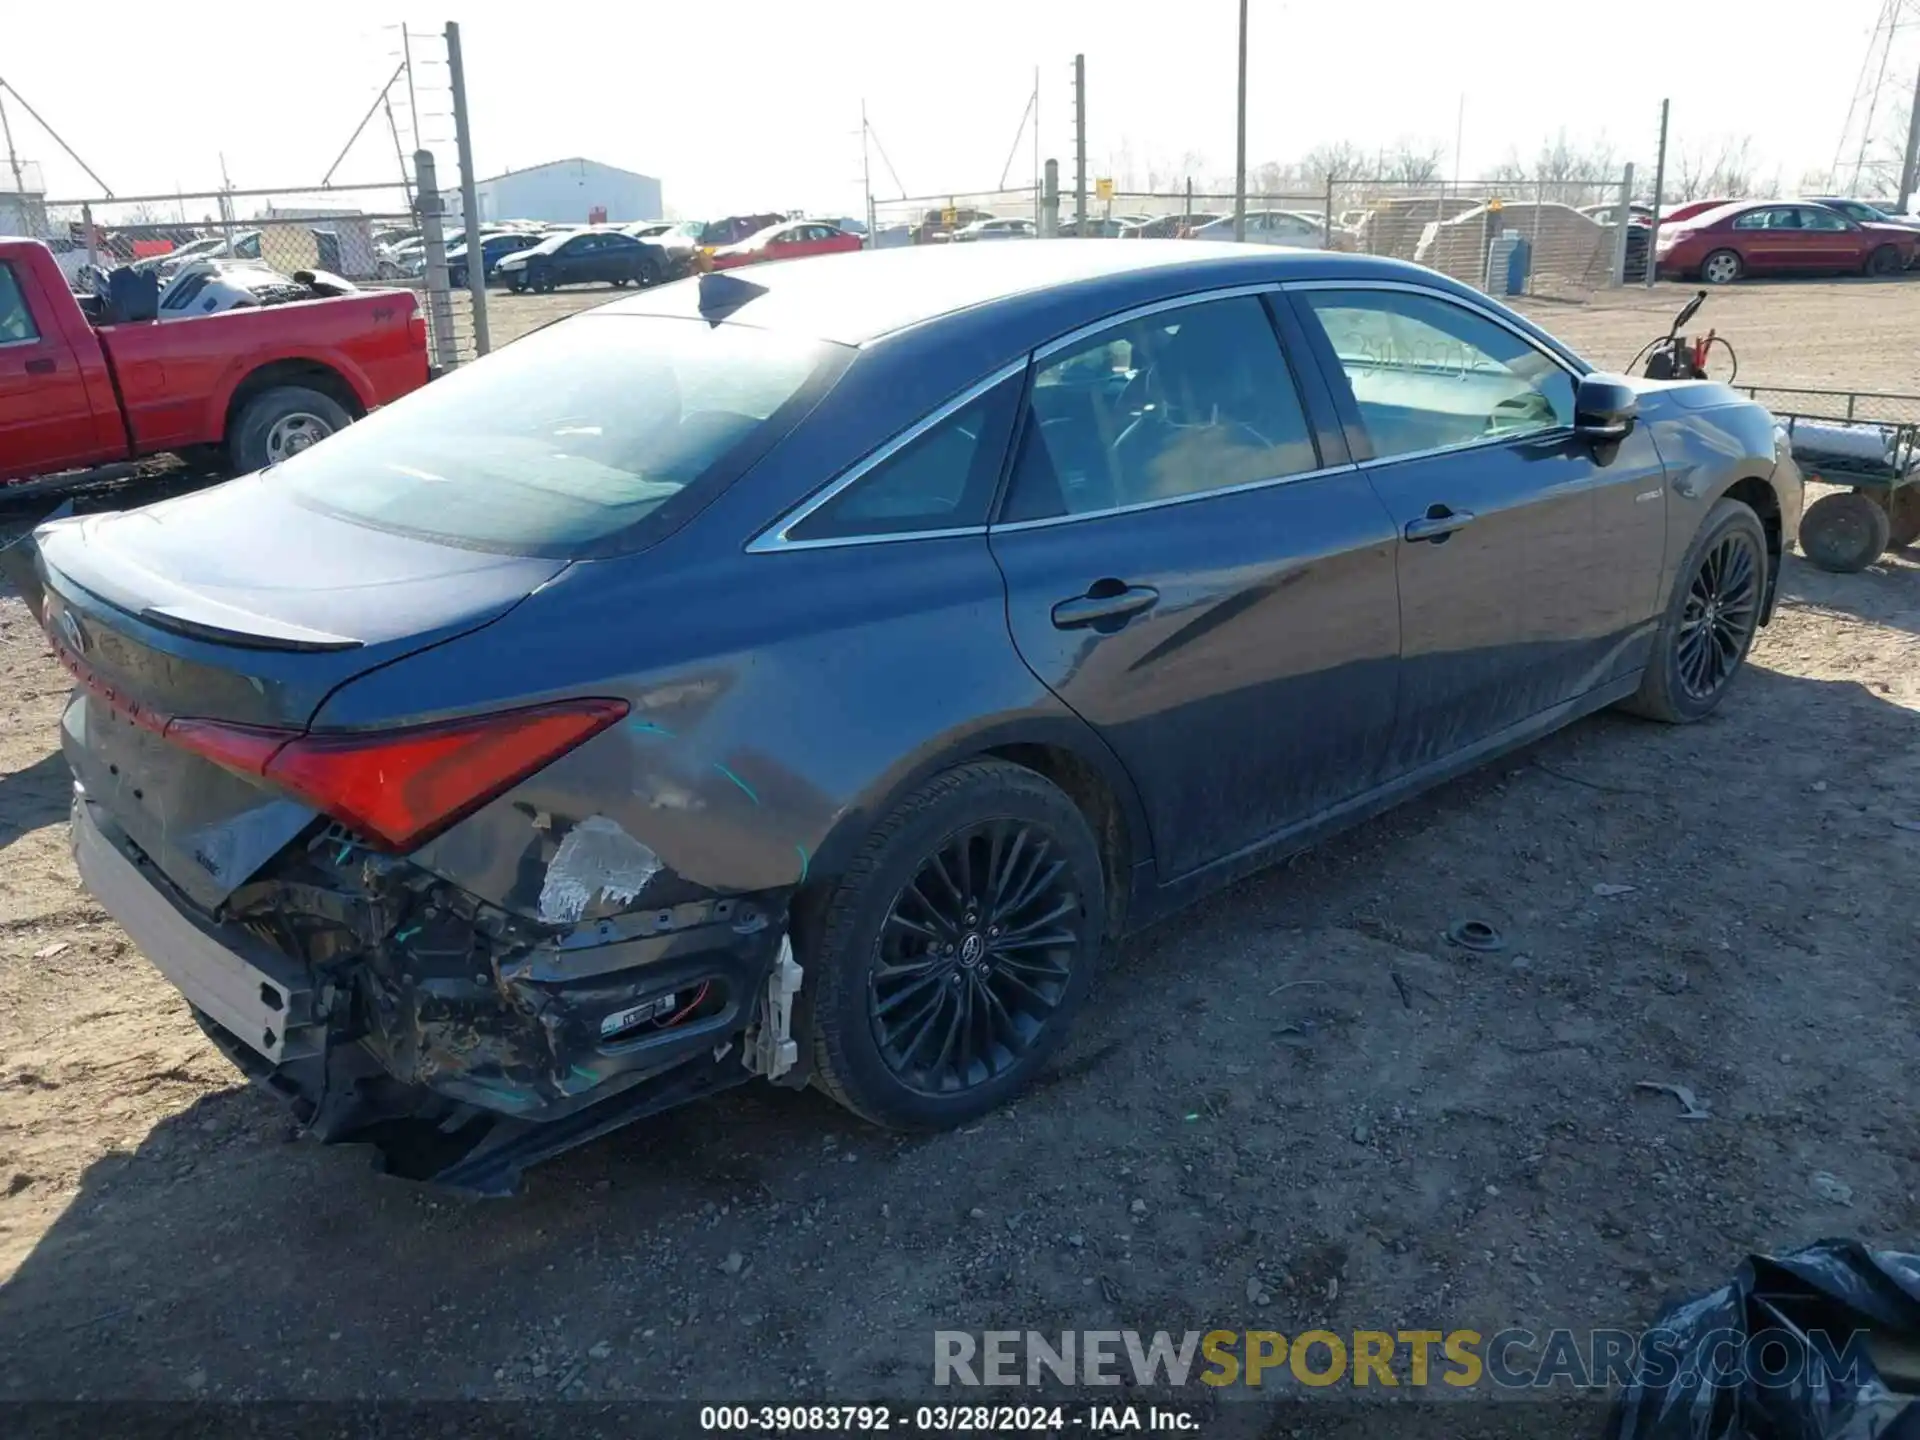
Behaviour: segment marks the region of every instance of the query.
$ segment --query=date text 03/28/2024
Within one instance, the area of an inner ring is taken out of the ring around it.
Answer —
[[[1000,1433],[1057,1434],[1075,1431],[1098,1435],[1137,1432],[1194,1433],[1200,1428],[1196,1415],[1178,1407],[1133,1404],[1061,1405],[923,1405],[910,1408],[884,1405],[821,1405],[795,1406],[703,1406],[700,1413],[700,1428],[707,1432],[758,1434]]]

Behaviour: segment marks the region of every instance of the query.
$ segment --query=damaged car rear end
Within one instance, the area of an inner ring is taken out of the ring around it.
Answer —
[[[140,511],[60,521],[37,532],[38,610],[58,657],[77,681],[63,720],[63,746],[76,778],[72,838],[82,880],[188,1000],[201,1027],[240,1069],[282,1097],[322,1140],[375,1142],[391,1171],[485,1192],[507,1191],[524,1165],[653,1110],[793,1063],[785,1002],[798,982],[784,923],[798,862],[694,878],[635,817],[712,812],[711,790],[739,790],[719,771],[663,794],[646,752],[713,698],[696,684],[650,685],[649,666],[608,663],[641,630],[637,617],[601,616],[601,631],[555,634],[544,612],[554,600],[628,564],[774,441],[833,376],[832,347],[642,318],[605,344],[555,331],[290,465]],[[604,403],[612,390],[682,395],[697,406]]]

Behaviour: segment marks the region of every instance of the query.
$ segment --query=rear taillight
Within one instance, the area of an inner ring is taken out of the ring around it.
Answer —
[[[426,317],[424,313],[416,309],[410,317],[410,337],[413,344],[423,351],[428,347],[428,330]]]
[[[629,705],[617,699],[584,699],[395,731],[332,735],[311,735],[195,719],[174,719],[165,730],[166,738],[231,770],[268,781],[343,824],[382,849],[403,853],[417,847],[624,716]]]

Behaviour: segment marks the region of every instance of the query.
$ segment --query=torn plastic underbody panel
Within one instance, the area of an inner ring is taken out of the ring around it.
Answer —
[[[650,1114],[760,1075],[794,1084],[787,1003],[799,979],[786,938],[787,890],[733,897],[698,893],[668,872],[615,881],[614,899],[637,903],[639,890],[680,898],[564,926],[522,918],[492,907],[404,859],[373,853],[333,826],[295,843],[229,897],[218,918],[200,916],[104,816],[88,832],[104,838],[201,931],[243,961],[278,1014],[221,1003],[212,990],[196,996],[195,976],[160,965],[186,994],[203,1029],[238,1067],[291,1105],[302,1126],[325,1143],[372,1143],[388,1173],[481,1193],[509,1194],[526,1166]],[[622,858],[609,836],[576,824],[609,864]],[[774,1018],[779,1033],[760,1034],[762,1016]]]

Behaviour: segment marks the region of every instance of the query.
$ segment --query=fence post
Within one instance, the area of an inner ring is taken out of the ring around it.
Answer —
[[[1040,233],[1042,238],[1057,238],[1059,226],[1058,216],[1059,202],[1059,165],[1056,159],[1048,159],[1044,166],[1042,210]]]
[[[97,233],[94,225],[91,204],[82,204],[82,220],[84,229],[88,268],[91,273],[99,269],[98,260]]]
[[[458,356],[453,333],[453,315],[440,200],[432,152],[420,148],[414,155],[416,196],[420,214],[425,266],[427,316],[435,364],[442,371],[449,371],[458,365]]]
[[[1619,191],[1616,213],[1615,251],[1612,262],[1612,285],[1625,286],[1631,226],[1631,206],[1633,190],[1634,166],[1630,161],[1625,165]],[[1645,257],[1647,264],[1651,261],[1651,254]]]
[[[1535,278],[1541,268],[1540,240],[1542,213],[1545,202],[1546,180],[1540,179],[1537,184],[1533,221],[1529,263],[1527,268],[1524,293],[1530,296],[1535,293]]]
[[[1334,177],[1329,171],[1325,178],[1324,189],[1324,224],[1323,247],[1331,251],[1334,220]]]
[[[445,32],[466,244],[468,288],[471,296],[472,320],[476,354],[483,356],[491,351],[487,304],[487,280],[472,154],[462,53],[458,22],[447,22]]]

